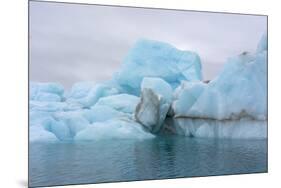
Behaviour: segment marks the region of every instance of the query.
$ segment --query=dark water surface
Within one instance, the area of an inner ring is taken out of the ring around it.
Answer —
[[[267,172],[267,140],[234,140],[204,139],[192,138],[177,136],[160,136],[154,139],[141,141],[123,140],[113,140],[89,142],[77,143],[51,143],[47,144],[39,143],[31,143],[29,147],[29,176],[30,186],[39,186],[71,184],[123,181],[185,177],[216,175],[244,173]]]

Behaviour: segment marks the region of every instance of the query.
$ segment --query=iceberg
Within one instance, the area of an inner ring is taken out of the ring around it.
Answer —
[[[234,58],[230,58],[219,75],[213,80],[207,84],[201,83],[187,83],[186,86],[180,86],[184,89],[179,89],[177,99],[174,101],[173,108],[176,117],[204,118],[220,120],[231,119],[236,120],[244,117],[248,117],[255,120],[267,120],[267,53],[268,52],[264,51],[255,55],[251,55],[244,53]]]
[[[97,124],[108,124],[106,122],[117,121],[109,126],[104,126],[104,129],[99,128],[94,130],[110,131],[116,129],[116,134],[121,133],[117,137],[110,133],[102,133],[107,137],[103,138],[95,136],[93,140],[112,138],[125,138],[137,139],[142,138],[144,139],[153,137],[153,135],[147,132],[137,123],[133,121],[133,116],[136,106],[139,101],[139,97],[126,94],[119,94],[100,98],[95,105],[90,108],[86,108],[82,105],[77,104],[73,101],[67,100],[64,102],[38,101],[30,100],[30,110],[29,114],[30,120],[30,142],[43,142],[66,141],[74,141],[77,134],[82,131],[92,130],[93,128],[86,129]],[[120,128],[117,122],[123,123],[120,125],[125,125]],[[122,130],[129,127],[128,132]],[[137,137],[127,135],[127,134],[131,133]],[[79,141],[83,137],[79,136]],[[123,132],[125,135],[121,136]],[[85,140],[91,140],[90,138]]]
[[[29,142],[91,141],[110,139],[152,139],[158,134],[168,132],[185,136],[207,138],[229,138],[233,139],[266,138],[267,134],[267,34],[264,34],[254,54],[244,52],[227,60],[222,70],[214,79],[207,83],[202,80],[200,57],[194,52],[179,50],[166,43],[143,39],[138,41],[126,57],[119,72],[115,74],[111,80],[102,83],[82,82],[74,84],[70,91],[65,91],[62,85],[55,83],[30,83],[29,100]]]
[[[160,131],[163,125],[163,123],[170,107],[172,100],[172,94],[173,92],[171,86],[161,78],[154,78],[146,77],[142,80],[141,89],[141,99],[136,108],[135,115],[135,119],[145,127],[150,132],[156,133]]]
[[[201,62],[199,56],[194,52],[186,51],[182,51],[177,49],[169,44],[161,42],[150,40],[141,39],[137,41],[135,45],[129,52],[123,63],[120,71],[114,75],[114,79],[124,90],[127,93],[139,96],[141,91],[141,83],[144,77],[157,77],[162,79],[169,83],[173,87],[171,88],[175,88],[180,84],[182,80],[186,80],[190,81],[202,79],[201,68]]]
[[[172,105],[173,119],[173,126],[169,125],[166,128],[177,134],[199,137],[230,138],[267,138],[267,40],[264,34],[259,44],[255,54],[250,54],[245,52],[236,57],[229,58],[222,71],[216,78],[207,84],[202,82],[184,82],[174,91],[174,100]]]

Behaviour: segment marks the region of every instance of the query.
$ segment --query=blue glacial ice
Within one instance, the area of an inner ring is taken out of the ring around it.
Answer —
[[[116,94],[118,95],[114,95],[101,98],[100,99],[96,104],[96,105],[101,106],[106,106],[110,107],[115,110],[121,112],[126,113],[130,113],[130,114],[134,113],[136,106],[138,103],[140,99],[137,97],[133,95],[125,94]]]
[[[89,107],[94,106],[97,101],[101,98],[106,96],[110,96],[119,93],[119,91],[115,88],[107,84],[103,83],[101,83],[94,85],[92,83],[82,82],[83,83],[78,83],[73,86],[70,93],[69,94],[67,100],[73,102],[77,102],[83,106],[84,107],[91,108]]]
[[[118,138],[125,138],[138,139],[153,138],[154,136],[150,133],[145,131],[143,127],[139,123],[135,122],[133,114],[135,110],[136,106],[139,102],[139,97],[125,93],[121,94],[118,94],[114,91],[111,96],[106,95],[112,90],[108,87],[94,86],[87,91],[86,85],[81,86],[81,93],[72,89],[69,93],[64,94],[67,98],[63,101],[57,102],[49,100],[43,101],[37,99],[39,98],[32,98],[29,102],[29,110],[30,142],[42,142],[67,141],[90,140],[94,140]],[[82,103],[80,99],[85,97],[94,95],[93,90],[97,92],[100,98],[92,105],[88,106]],[[104,137],[99,136],[99,134],[89,135],[94,129],[98,132],[104,136]],[[109,124],[106,126],[100,127],[100,125]],[[89,131],[89,134],[86,134],[85,131]],[[39,89],[37,94],[40,94]],[[97,88],[104,88],[102,89],[95,89]],[[77,91],[77,85],[75,89]],[[79,100],[73,100],[74,98]],[[80,136],[76,138],[79,134]]]
[[[82,99],[88,96],[91,90],[95,88],[95,83],[93,82],[76,82],[78,83],[74,83],[70,90],[67,94],[67,99],[70,100],[75,100],[73,101],[77,100]]]
[[[42,101],[49,101],[58,102],[62,100],[63,98],[64,90],[63,86],[57,83],[39,83],[31,82],[30,85],[30,98],[31,100]]]
[[[86,141],[108,139],[148,139],[155,138],[153,137],[155,136],[148,132],[144,131],[143,126],[138,123],[132,120],[125,118],[118,118],[114,119],[111,119],[107,121],[101,122],[97,122],[92,124],[82,131],[78,133],[76,137],[75,138],[76,141]]]
[[[105,121],[119,117],[127,117],[132,115],[130,114],[124,113],[116,110],[113,108],[109,106],[101,105],[96,105],[89,109],[85,109],[82,114],[84,118],[85,118],[91,123],[97,122],[101,122]]]
[[[248,117],[257,120],[265,120],[267,116],[267,51],[265,50],[261,52],[253,55],[243,53],[237,57],[229,58],[220,74],[213,80],[207,84],[196,82],[189,82],[182,85],[177,90],[177,97],[173,105],[173,109],[175,116],[182,117],[205,118],[221,120],[228,119],[239,119],[242,117]]]
[[[172,110],[174,114],[173,125],[173,129],[175,133],[195,136],[200,137],[237,138],[266,138],[267,134],[267,58],[266,35],[264,35],[258,46],[256,54],[243,53],[236,57],[229,58],[220,74],[213,80],[206,84],[202,82],[185,82],[175,90],[174,95],[175,99],[172,105]]]
[[[199,56],[195,52],[187,51],[182,51],[175,48],[169,44],[157,41],[147,40],[142,39],[138,41],[135,45],[129,52],[123,63],[121,68],[119,72],[114,75],[114,78],[118,84],[122,87],[125,92],[136,95],[140,95],[141,83],[144,77],[157,77],[161,78],[170,84],[172,88],[176,88],[180,84],[182,80],[187,80],[191,81],[196,80],[201,80],[202,76],[201,71],[201,62]]]
[[[163,131],[167,130],[175,134],[207,138],[266,138],[267,134],[267,35],[265,34],[262,38],[254,54],[244,52],[237,56],[228,59],[223,69],[216,77],[208,83],[202,82],[201,64],[199,56],[195,52],[187,51],[181,51],[166,43],[147,40],[139,40],[129,52],[120,69],[112,79],[102,83],[84,82],[75,83],[70,90],[64,90],[63,86],[57,83],[30,83],[29,114],[30,142],[86,141],[108,139],[150,139]]]

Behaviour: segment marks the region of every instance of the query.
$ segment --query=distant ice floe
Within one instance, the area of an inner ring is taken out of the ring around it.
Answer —
[[[166,43],[148,40],[139,40],[134,47],[130,50],[119,71],[114,75],[112,80],[102,83],[83,82],[74,84],[70,91],[65,91],[60,83],[30,83],[29,102],[29,110],[30,142],[87,141],[110,139],[150,139],[165,130],[175,134],[195,137],[243,139],[258,138],[267,138],[267,35],[265,34],[262,38],[254,54],[244,53],[228,59],[223,69],[216,78],[208,83],[202,81],[201,64],[199,56],[194,52],[179,50]]]

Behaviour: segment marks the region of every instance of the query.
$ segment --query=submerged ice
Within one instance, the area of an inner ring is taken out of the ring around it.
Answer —
[[[181,51],[166,43],[148,40],[139,40],[129,52],[122,65],[120,70],[114,75],[112,79],[102,83],[82,82],[74,84],[70,91],[65,91],[61,84],[55,83],[30,83],[29,120],[30,142],[85,141],[107,139],[149,139],[164,131],[187,136],[221,138],[266,138],[267,132],[267,35],[265,34],[262,38],[254,54],[244,52],[237,56],[228,59],[223,68],[216,78],[207,83],[202,80],[201,63],[199,56],[195,52],[187,51]]]

